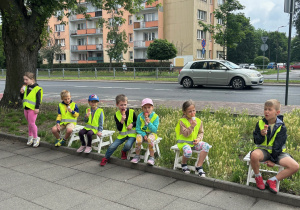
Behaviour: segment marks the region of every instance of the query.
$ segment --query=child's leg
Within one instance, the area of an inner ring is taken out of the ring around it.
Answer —
[[[28,118],[28,110],[24,109],[24,115],[26,119],[28,122],[28,136],[29,136],[33,137],[32,130],[31,130]]]
[[[83,129],[79,131],[79,135],[78,133],[82,146],[86,146],[86,142],[85,141],[84,136],[88,131],[85,129]]]
[[[183,151],[182,164],[187,164],[187,160],[192,156],[192,150],[190,146],[188,145],[184,145],[182,149]]]
[[[126,137],[127,139],[127,141],[126,141],[124,146],[122,150],[122,151],[126,152],[130,150],[131,149],[133,144],[136,140],[136,138],[134,137]]]
[[[291,176],[299,170],[299,165],[294,159],[289,156],[287,157],[285,157],[279,160],[279,164],[285,168],[285,169],[276,175],[277,180],[280,181],[283,179],[284,179]]]
[[[136,138],[136,155],[139,155],[141,150],[141,146],[143,141],[143,138],[139,133]]]
[[[122,139],[117,139],[111,144],[107,150],[106,155],[105,153],[105,158],[109,159],[110,157],[117,148],[117,147],[123,143],[126,139],[126,137]]]
[[[208,153],[211,146],[207,143],[202,141],[200,142],[196,145],[195,144],[195,149],[198,151],[200,151],[199,159],[198,160],[197,167],[198,167],[202,166],[205,159]]]
[[[66,125],[66,131],[64,139],[67,140],[70,136],[72,134],[73,130],[75,127],[76,126],[72,123],[70,123]]]
[[[92,130],[90,130],[86,133],[88,142],[87,145],[89,147],[91,147],[92,141],[92,137],[94,133]]]
[[[250,155],[250,163],[255,174],[259,174],[260,172],[259,173],[260,162],[264,160],[264,154],[262,150],[261,149],[257,149],[253,151],[252,151]]]
[[[151,158],[152,157],[154,157],[154,148],[153,150],[155,139],[156,139],[154,134],[151,133],[151,135],[150,133],[147,139],[148,141],[148,145]]]
[[[37,116],[38,115],[34,113],[34,110],[26,110],[27,112],[27,117],[29,132],[30,133],[32,134],[33,138],[37,138],[37,127],[35,123]]]
[[[56,125],[52,127],[52,132],[56,139],[60,139],[60,133],[57,128]]]

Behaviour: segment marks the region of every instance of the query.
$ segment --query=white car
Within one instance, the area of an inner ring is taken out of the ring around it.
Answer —
[[[223,60],[203,60],[197,61],[188,62],[179,73],[178,78],[178,83],[186,88],[190,88],[196,85],[211,85],[230,86],[234,89],[242,89],[246,86],[251,86],[262,85],[264,81],[264,77],[258,71],[247,69],[242,69],[237,65],[229,61]]]
[[[253,62],[249,67],[249,69],[253,69],[256,70],[257,68]]]

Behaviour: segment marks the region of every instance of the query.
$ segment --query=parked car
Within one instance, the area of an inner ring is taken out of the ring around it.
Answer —
[[[264,77],[259,72],[255,70],[245,69],[240,68],[239,66],[229,61],[223,60],[203,60],[201,61],[196,61],[188,62],[180,71],[178,77],[178,83],[186,88],[190,88],[196,85],[211,85],[230,86],[234,89],[242,89],[246,86],[251,86],[262,85],[264,81]]]
[[[286,69],[286,64],[284,63],[277,63],[277,69]]]
[[[245,69],[249,69],[249,64],[239,64],[240,67]]]
[[[290,69],[294,70],[292,69],[300,69],[300,63],[297,63],[292,65],[291,64]]]
[[[249,69],[253,69],[256,70],[257,68],[253,62],[249,67]]]
[[[276,69],[277,66],[275,62],[271,62],[267,65],[267,69]]]

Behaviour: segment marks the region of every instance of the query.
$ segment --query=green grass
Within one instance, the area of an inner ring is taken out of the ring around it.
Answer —
[[[200,112],[197,112],[197,116],[203,121],[205,134],[204,135],[204,140],[213,146],[209,152],[210,164],[210,168],[205,164],[203,165],[208,177],[244,184],[246,183],[248,167],[242,160],[247,153],[254,148],[252,133],[256,124],[260,117],[251,117],[245,112],[236,116],[232,115],[230,109],[211,110],[208,108]],[[154,110],[160,116],[160,122],[158,131],[158,135],[163,138],[159,145],[162,157],[156,159],[156,164],[161,167],[172,168],[175,154],[169,148],[176,143],[176,138],[174,129],[178,120],[182,115],[181,110],[163,107],[159,107]],[[23,109],[0,109],[0,113],[2,117],[0,124],[0,131],[7,133],[19,135],[27,137],[27,124],[24,125]],[[300,123],[299,119],[300,113],[300,109],[297,109],[292,112],[285,114],[285,122],[288,132],[287,150],[295,159],[298,163],[300,160]],[[51,127],[55,124],[55,120],[57,113],[57,104],[53,103],[44,103],[41,107],[40,113],[37,119],[39,134],[42,138],[42,141],[46,141],[53,144],[55,139],[51,132]],[[290,178],[285,179],[281,183],[281,192],[285,192],[300,195],[300,172],[298,172]],[[115,123],[113,118],[116,108],[104,108],[105,118],[106,116],[104,129],[112,130],[116,130]],[[83,125],[82,117],[87,106],[79,105],[80,115],[77,123]],[[121,145],[113,155],[119,158],[122,147]],[[78,141],[71,146],[77,149],[80,145],[80,142]],[[102,154],[106,152],[107,147],[103,147]],[[116,132],[113,136],[114,140],[117,136]],[[20,120],[10,121],[11,118]],[[137,109],[137,114],[142,110]],[[193,160],[188,163],[192,164]]]
[[[277,74],[278,72],[278,70],[274,69],[266,69],[264,70],[260,69],[259,71],[264,75],[266,75]],[[279,72],[280,73],[286,72],[286,69],[280,69]]]

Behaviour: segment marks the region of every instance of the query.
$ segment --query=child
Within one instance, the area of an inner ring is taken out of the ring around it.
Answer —
[[[20,96],[23,101],[24,114],[26,119],[28,122],[28,140],[27,145],[30,146],[33,144],[33,147],[38,147],[40,143],[40,137],[37,136],[38,132],[38,131],[37,127],[35,123],[37,116],[39,112],[39,107],[42,101],[43,95],[43,89],[40,87],[38,85],[35,81],[34,74],[30,72],[26,72],[24,76],[23,75],[24,85],[21,87],[20,92]]]
[[[299,164],[287,153],[285,153],[286,149],[285,144],[287,139],[286,128],[283,122],[283,117],[280,113],[280,103],[277,99],[266,100],[264,107],[264,118],[257,123],[255,130],[253,133],[254,138],[254,142],[256,146],[255,150],[251,152],[250,158],[250,162],[252,167],[255,174],[256,185],[258,189],[263,190],[267,187],[272,192],[276,194],[277,192],[276,184],[283,179],[288,177],[297,172],[299,168]],[[264,162],[268,165],[266,166],[273,167],[276,163],[286,168],[275,176],[274,176],[267,180],[265,185],[259,170],[260,162]]]
[[[192,150],[196,150],[200,152],[199,158],[197,163],[196,170],[200,177],[205,177],[205,173],[202,166],[205,159],[211,147],[208,143],[202,141],[204,132],[203,128],[203,124],[201,120],[195,116],[196,112],[195,107],[195,103],[191,100],[190,100],[183,103],[182,107],[183,115],[181,119],[179,120],[175,129],[178,148],[183,151],[182,164],[182,172],[189,174],[190,172],[187,166],[187,161],[192,155]]]
[[[74,102],[72,102],[70,92],[66,90],[63,90],[60,95],[61,95],[61,99],[62,101],[58,106],[58,115],[56,119],[57,124],[52,128],[52,132],[53,134],[56,138],[55,146],[58,147],[64,145],[65,142],[70,136],[77,123],[77,119],[79,115],[79,110],[77,104]],[[66,129],[65,137],[64,138],[60,138],[60,132],[65,129]]]
[[[99,100],[98,96],[94,94],[93,94],[89,96],[88,101],[88,102],[90,106],[91,107],[86,109],[86,115],[84,116],[84,120],[86,123],[85,127],[81,130],[80,129],[79,134],[80,140],[82,144],[77,151],[79,153],[84,151],[84,153],[90,153],[92,150],[91,143],[92,145],[92,135],[95,134],[99,136],[99,138],[102,134],[103,129],[104,117],[103,109],[99,108],[98,109]],[[87,146],[84,137],[85,133],[87,135],[87,139],[88,141]]]
[[[158,115],[154,112],[153,111],[153,103],[151,99],[147,98],[146,98],[142,100],[142,104],[141,104],[143,112],[139,114],[137,118],[136,129],[137,133],[136,140],[136,154],[132,160],[130,161],[133,163],[138,163],[140,159],[140,154],[142,142],[144,141],[148,142],[150,154],[150,156],[147,162],[149,166],[150,164],[152,167],[155,163],[154,154],[154,148],[153,150],[155,140],[157,139],[157,131],[159,123],[159,119]]]
[[[106,153],[104,158],[102,158],[100,165],[103,166],[106,164],[110,157],[117,148],[120,145],[127,140],[121,152],[121,159],[125,160],[126,158],[127,160],[127,153],[131,148],[136,139],[136,124],[137,118],[133,109],[127,109],[127,105],[128,99],[125,95],[121,94],[116,97],[116,105],[119,109],[114,116],[114,117],[119,134],[116,140],[109,147]]]

